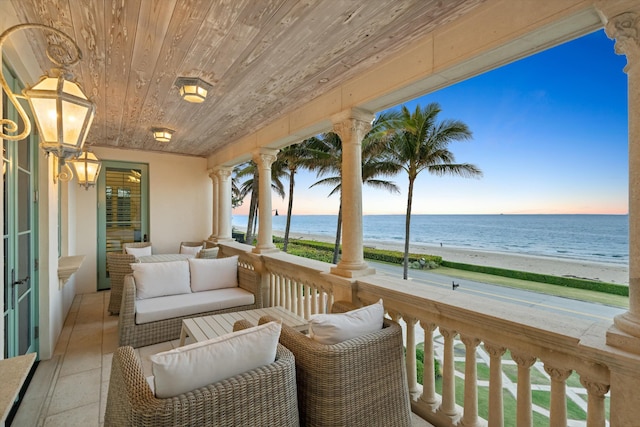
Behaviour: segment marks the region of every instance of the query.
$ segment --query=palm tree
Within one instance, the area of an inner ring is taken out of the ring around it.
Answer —
[[[453,175],[464,177],[482,177],[482,172],[477,166],[467,163],[455,163],[455,157],[448,147],[451,142],[471,140],[472,134],[467,125],[461,121],[448,119],[438,122],[437,117],[441,110],[439,104],[431,103],[423,109],[418,104],[413,114],[403,105],[400,111],[396,110],[382,113],[375,122],[369,135],[373,140],[386,141],[396,164],[407,172],[409,180],[405,228],[404,263],[404,280],[408,278],[408,262],[410,235],[410,225],[414,183],[420,172],[425,171],[436,176]]]
[[[318,156],[323,156],[323,153],[314,152],[310,147],[309,139],[281,149],[278,154],[278,160],[275,162],[281,162],[283,169],[283,175],[289,177],[289,191],[287,213],[283,247],[283,251],[287,252],[291,222],[293,203],[293,197],[295,185],[295,175],[299,168],[307,168],[310,163]]]
[[[334,186],[329,196],[339,192],[341,197],[338,215],[336,238],[334,248],[333,263],[337,264],[341,237],[342,215],[342,200],[341,187],[342,175],[341,171],[342,161],[342,141],[336,133],[325,133],[319,138],[311,138],[309,143],[312,149],[324,152],[325,156],[308,165],[311,170],[316,170],[319,177],[332,173],[337,175],[324,178],[313,184],[312,187],[318,185],[330,185]],[[362,144],[362,176],[363,184],[387,190],[391,192],[399,193],[399,189],[395,183],[382,179],[378,177],[395,175],[401,169],[385,151],[385,145],[378,140],[365,138]]]
[[[236,170],[236,178],[240,178],[249,177],[240,185],[240,193],[246,195],[251,195],[248,217],[248,222],[245,240],[246,244],[252,244],[255,237],[255,225],[257,220],[259,193],[259,170],[255,162],[249,161]],[[285,198],[284,186],[281,179],[284,173],[278,162],[273,162],[271,169],[271,173],[272,179],[271,188],[279,196]]]

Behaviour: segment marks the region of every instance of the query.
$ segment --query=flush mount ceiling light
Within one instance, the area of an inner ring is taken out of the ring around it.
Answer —
[[[174,133],[174,130],[166,128],[155,127],[151,129],[153,134],[154,139],[159,142],[163,142],[165,143],[170,141],[173,133]]]
[[[186,101],[194,103],[200,103],[204,101],[207,95],[207,93],[212,87],[212,85],[196,77],[178,77],[175,82],[175,86],[177,86],[181,97]]]

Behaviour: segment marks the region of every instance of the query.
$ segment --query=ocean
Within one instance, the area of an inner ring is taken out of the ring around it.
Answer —
[[[628,215],[413,215],[411,221],[411,243],[473,249],[488,251],[545,256],[628,265]],[[405,215],[364,215],[363,220],[364,241],[373,242],[402,244],[404,240]],[[321,235],[335,238],[337,215],[292,215],[290,236],[298,238],[307,235]],[[286,215],[273,216],[273,230],[285,232]],[[233,226],[246,229],[248,219],[246,215],[233,215]]]

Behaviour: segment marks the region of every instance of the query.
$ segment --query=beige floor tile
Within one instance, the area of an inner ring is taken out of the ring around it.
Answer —
[[[58,378],[48,411],[47,416],[55,415],[75,408],[92,404],[99,404],[101,384],[101,369],[95,369],[93,370]],[[96,411],[95,420],[97,424],[98,413]]]
[[[69,351],[65,354],[62,366],[60,372],[60,377],[61,377],[95,369],[100,369],[102,365],[102,356],[101,347],[95,346],[92,348],[84,348],[73,351]]]
[[[44,425],[46,427],[97,427],[100,425],[99,416],[99,404],[96,403],[91,404],[71,409],[61,413],[46,417]]]
[[[73,351],[96,348],[101,349],[102,343],[102,328],[80,328],[74,327],[70,337],[70,340],[67,351]]]
[[[109,381],[112,361],[113,357],[113,353],[102,354],[102,382]]]

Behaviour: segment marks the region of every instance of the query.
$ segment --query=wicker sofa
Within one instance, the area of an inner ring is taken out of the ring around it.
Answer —
[[[245,267],[242,263],[238,263],[238,286],[254,295],[254,303],[221,309],[214,309],[185,316],[171,318],[143,323],[136,323],[136,287],[135,280],[132,274],[126,275],[124,280],[121,307],[118,320],[119,346],[126,346],[139,347],[179,338],[183,319],[251,309],[262,308],[263,304],[260,276],[255,271]]]
[[[276,359],[273,363],[171,398],[156,398],[145,378],[141,363],[132,347],[120,347],[114,352],[104,421],[104,427],[147,426],[274,426],[293,427],[299,425],[296,395],[295,362],[292,353],[281,345],[278,345]],[[245,321],[240,321],[233,326],[236,331],[239,324],[244,328],[252,326]]]
[[[279,342],[295,355],[300,424],[305,426],[330,427],[346,426],[355,427],[379,426],[384,427],[411,427],[411,410],[403,348],[402,330],[398,323],[385,318],[381,330],[331,345],[320,344],[307,336],[283,324]],[[343,312],[356,308],[346,302],[334,302],[332,312]],[[275,320],[271,317],[267,316],[260,319],[260,324]]]

